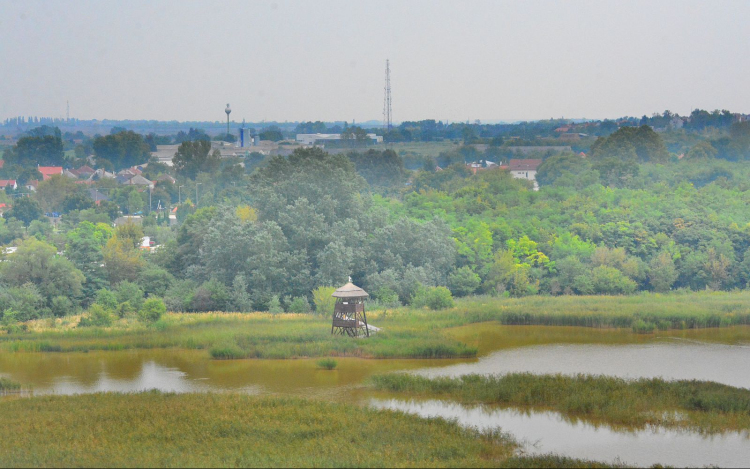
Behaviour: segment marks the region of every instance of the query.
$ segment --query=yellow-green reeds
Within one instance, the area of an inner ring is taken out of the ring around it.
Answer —
[[[650,425],[689,429],[707,433],[750,430],[750,390],[704,381],[666,381],[658,378],[630,380],[606,376],[576,375],[537,375],[525,373],[517,373],[500,376],[467,375],[456,378],[428,378],[403,374],[377,375],[371,379],[376,389],[426,396],[441,396],[467,403],[527,406],[555,410],[569,417],[633,428],[641,428]]]

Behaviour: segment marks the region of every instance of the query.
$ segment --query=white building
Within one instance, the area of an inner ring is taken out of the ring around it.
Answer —
[[[508,169],[513,177],[533,181],[534,186],[534,190],[540,190],[535,178],[537,171],[543,160],[539,159],[511,159],[508,165]]]
[[[308,145],[319,145],[324,144],[327,142],[341,141],[341,134],[325,134],[318,133],[314,134],[296,134],[296,142]],[[382,143],[384,138],[373,133],[368,133],[367,137],[375,143]]]

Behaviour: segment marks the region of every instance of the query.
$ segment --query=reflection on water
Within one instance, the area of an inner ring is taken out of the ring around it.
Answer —
[[[750,388],[750,373],[745,372],[750,361],[750,346],[697,343],[665,339],[661,342],[645,345],[544,345],[497,351],[481,358],[476,363],[465,363],[434,369],[421,370],[416,373],[426,376],[456,376],[473,373],[482,374],[503,374],[513,372],[529,372],[539,374],[553,373],[574,374],[603,374],[628,378],[651,377],[662,377],[666,379],[708,380],[739,387]]]
[[[315,359],[283,360],[233,360],[223,361],[211,360],[206,351],[168,349],[164,350],[135,350],[116,352],[65,353],[0,353],[0,374],[28,386],[32,386],[35,394],[70,394],[109,391],[131,392],[154,389],[170,392],[217,391],[237,391],[258,394],[279,394],[340,400],[363,392],[363,382],[372,374],[460,363],[458,360],[367,360],[352,358],[337,358],[338,366],[336,370],[323,370],[318,367]]]
[[[703,436],[695,433],[658,428],[629,432],[617,432],[602,426],[597,427],[583,422],[570,422],[555,412],[522,412],[516,409],[503,409],[480,407],[466,407],[458,404],[433,400],[420,402],[391,399],[371,399],[370,406],[398,410],[426,417],[441,417],[455,420],[461,425],[475,427],[480,429],[499,428],[511,434],[522,444],[525,451],[532,454],[547,453],[551,452],[574,457],[606,461],[618,460],[639,466],[647,466],[659,463],[678,467],[716,465],[723,467],[745,467],[750,459],[750,441],[747,434],[734,433],[721,435]]]

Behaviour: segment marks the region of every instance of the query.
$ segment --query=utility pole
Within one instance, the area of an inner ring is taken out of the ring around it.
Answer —
[[[196,210],[198,207],[198,186],[202,184],[203,183],[196,183]]]
[[[181,203],[181,188],[185,186],[184,185],[180,185],[179,187],[178,185],[178,205],[182,204]]]

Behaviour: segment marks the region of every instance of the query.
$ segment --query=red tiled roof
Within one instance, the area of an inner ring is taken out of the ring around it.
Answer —
[[[16,184],[16,180],[0,180],[0,187],[4,187],[17,185]]]
[[[520,171],[535,170],[542,164],[543,160],[541,159],[511,159],[508,164],[510,171]]]
[[[63,167],[45,167],[39,166],[36,170],[43,175],[43,180],[48,180],[52,175],[63,174]]]

